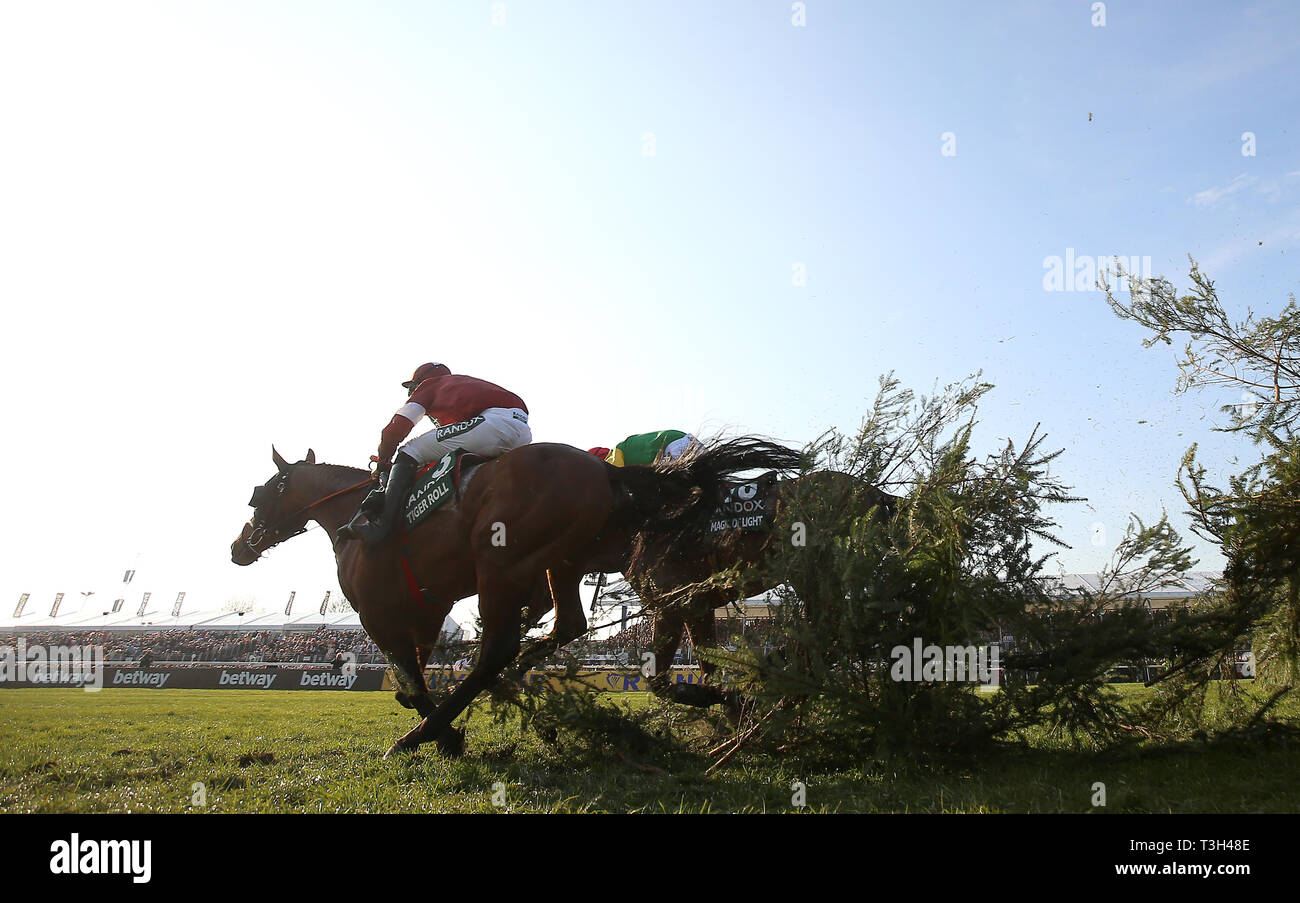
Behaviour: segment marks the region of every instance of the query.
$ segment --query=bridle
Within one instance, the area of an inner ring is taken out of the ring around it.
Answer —
[[[286,523],[293,521],[320,505],[335,498],[365,487],[375,481],[375,477],[372,473],[363,481],[330,494],[298,509],[290,515],[276,518],[273,527],[261,522],[254,517],[249,523],[251,529],[247,537],[241,537],[240,542],[255,555],[259,556],[280,543],[307,531],[307,519],[290,533],[282,535]],[[277,496],[286,492],[289,473],[282,471],[272,489]],[[260,507],[259,496],[267,487],[261,486],[254,490],[253,501],[255,508]],[[269,534],[273,540],[263,548],[259,549],[256,545]]]

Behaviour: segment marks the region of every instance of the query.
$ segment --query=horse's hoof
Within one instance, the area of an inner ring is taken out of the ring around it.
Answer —
[[[451,758],[459,758],[464,755],[465,747],[465,729],[449,728],[439,735],[436,742],[439,752]]]
[[[449,726],[436,737],[435,742],[440,753],[453,758],[459,758],[464,754],[465,746],[465,728],[458,729]]]
[[[386,760],[392,758],[401,753],[409,752],[410,748],[398,741],[393,744],[385,754],[383,758]]]

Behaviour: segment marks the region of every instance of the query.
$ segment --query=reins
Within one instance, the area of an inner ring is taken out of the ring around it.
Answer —
[[[278,518],[275,527],[254,524],[250,535],[242,541],[251,551],[259,555],[281,542],[306,532],[306,522],[294,532],[286,536],[280,536],[281,525],[292,520],[333,499],[369,485],[375,481],[375,475],[371,474],[364,481],[334,492],[299,509],[289,516]],[[260,551],[254,544],[270,532],[273,538],[273,543]],[[280,493],[287,487],[283,478],[276,487]]]

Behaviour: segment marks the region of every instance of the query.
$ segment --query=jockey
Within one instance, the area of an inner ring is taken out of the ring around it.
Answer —
[[[531,441],[527,407],[520,397],[492,383],[469,376],[453,374],[443,363],[426,363],[417,368],[411,379],[401,384],[408,390],[408,402],[400,408],[383,430],[377,456],[380,487],[368,494],[357,516],[338,532],[339,538],[362,539],[369,545],[382,541],[394,527],[418,470],[459,448],[484,457],[496,457]],[[397,448],[421,418],[427,415],[436,427]],[[363,513],[370,523],[357,523]]]
[[[658,432],[639,434],[627,437],[612,450],[606,450],[605,461],[616,466],[637,465],[652,465],[662,460],[675,460],[692,449],[700,446],[699,440],[693,435],[677,430],[666,430]],[[591,449],[593,454],[601,449]]]

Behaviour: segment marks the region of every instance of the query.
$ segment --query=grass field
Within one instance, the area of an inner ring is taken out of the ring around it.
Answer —
[[[1259,737],[1095,755],[1038,746],[939,769],[888,771],[866,768],[804,774],[796,760],[740,759],[709,777],[702,757],[681,755],[661,763],[664,774],[611,754],[575,768],[572,760],[515,726],[497,723],[480,707],[470,720],[467,757],[453,762],[430,751],[386,761],[381,757],[391,741],[415,722],[387,693],[114,689],[93,694],[71,689],[0,690],[0,812],[791,812],[792,781],[806,784],[806,812],[1300,812],[1300,746],[1277,738]],[[1090,805],[1094,781],[1106,785],[1107,805],[1103,811]],[[662,705],[639,693],[619,702],[633,706]],[[197,783],[203,785],[202,805],[194,804]]]

